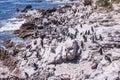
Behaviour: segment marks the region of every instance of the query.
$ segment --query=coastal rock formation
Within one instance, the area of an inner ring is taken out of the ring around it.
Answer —
[[[26,46],[21,49],[16,55],[16,59],[17,58],[19,62],[18,66],[18,70],[22,76],[23,77],[19,76],[17,77],[24,78],[31,80],[47,79],[50,80],[115,80],[120,79],[120,61],[119,63],[120,56],[119,52],[120,54],[119,47],[120,49],[119,38],[120,34],[119,29],[120,24],[119,21],[119,12],[116,10],[111,11],[107,12],[106,11],[102,11],[98,8],[97,8],[90,3],[83,4],[83,2],[79,2],[79,3],[72,5],[66,5],[51,9],[45,10],[40,10],[35,14],[29,16],[29,20],[27,16],[26,21],[19,30],[15,31],[16,36],[17,35],[26,42]],[[112,6],[114,7],[119,10],[116,6]]]

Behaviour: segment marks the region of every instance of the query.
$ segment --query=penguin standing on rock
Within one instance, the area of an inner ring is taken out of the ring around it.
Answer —
[[[110,55],[108,54],[109,55],[105,55],[105,60],[109,61],[111,64],[112,61]]]
[[[82,40],[81,43],[81,48],[84,49],[84,45],[85,46]]]
[[[80,24],[80,27],[83,28],[82,24]]]
[[[99,38],[102,42],[103,40],[103,39],[101,35],[100,34]]]
[[[88,35],[90,35],[90,30],[88,30]]]
[[[84,34],[83,36],[84,42],[87,42],[87,38]]]
[[[91,31],[94,32],[94,28],[92,27],[91,26]]]
[[[101,46],[99,50],[101,56],[102,54],[103,56],[103,50]]]
[[[29,75],[26,71],[25,73],[26,79],[29,78]]]
[[[34,70],[37,70],[38,69],[38,65],[35,63],[32,65],[34,66]]]

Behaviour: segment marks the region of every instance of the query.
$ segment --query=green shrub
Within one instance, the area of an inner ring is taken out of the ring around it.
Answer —
[[[101,8],[105,9],[109,10],[107,9],[112,10],[113,8],[112,3],[108,1],[104,0],[100,0],[98,3],[99,7],[103,7]]]
[[[111,0],[112,3],[120,3],[120,0]]]
[[[106,1],[102,0],[104,1],[99,1],[99,6],[102,7],[109,7],[110,6],[110,2]]]

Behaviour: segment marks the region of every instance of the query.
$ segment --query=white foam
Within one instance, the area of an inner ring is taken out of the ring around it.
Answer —
[[[15,18],[11,18],[10,20],[9,18],[9,21],[5,23],[1,28],[0,26],[0,32],[8,31],[17,30],[19,29],[21,25],[26,21],[24,20],[23,20]]]
[[[34,9],[35,10],[30,10],[25,14],[28,15],[37,14],[38,12],[38,11]]]

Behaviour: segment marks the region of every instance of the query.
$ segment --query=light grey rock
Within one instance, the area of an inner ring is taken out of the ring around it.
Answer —
[[[53,77],[49,77],[48,80],[63,80],[59,77],[51,76]]]

